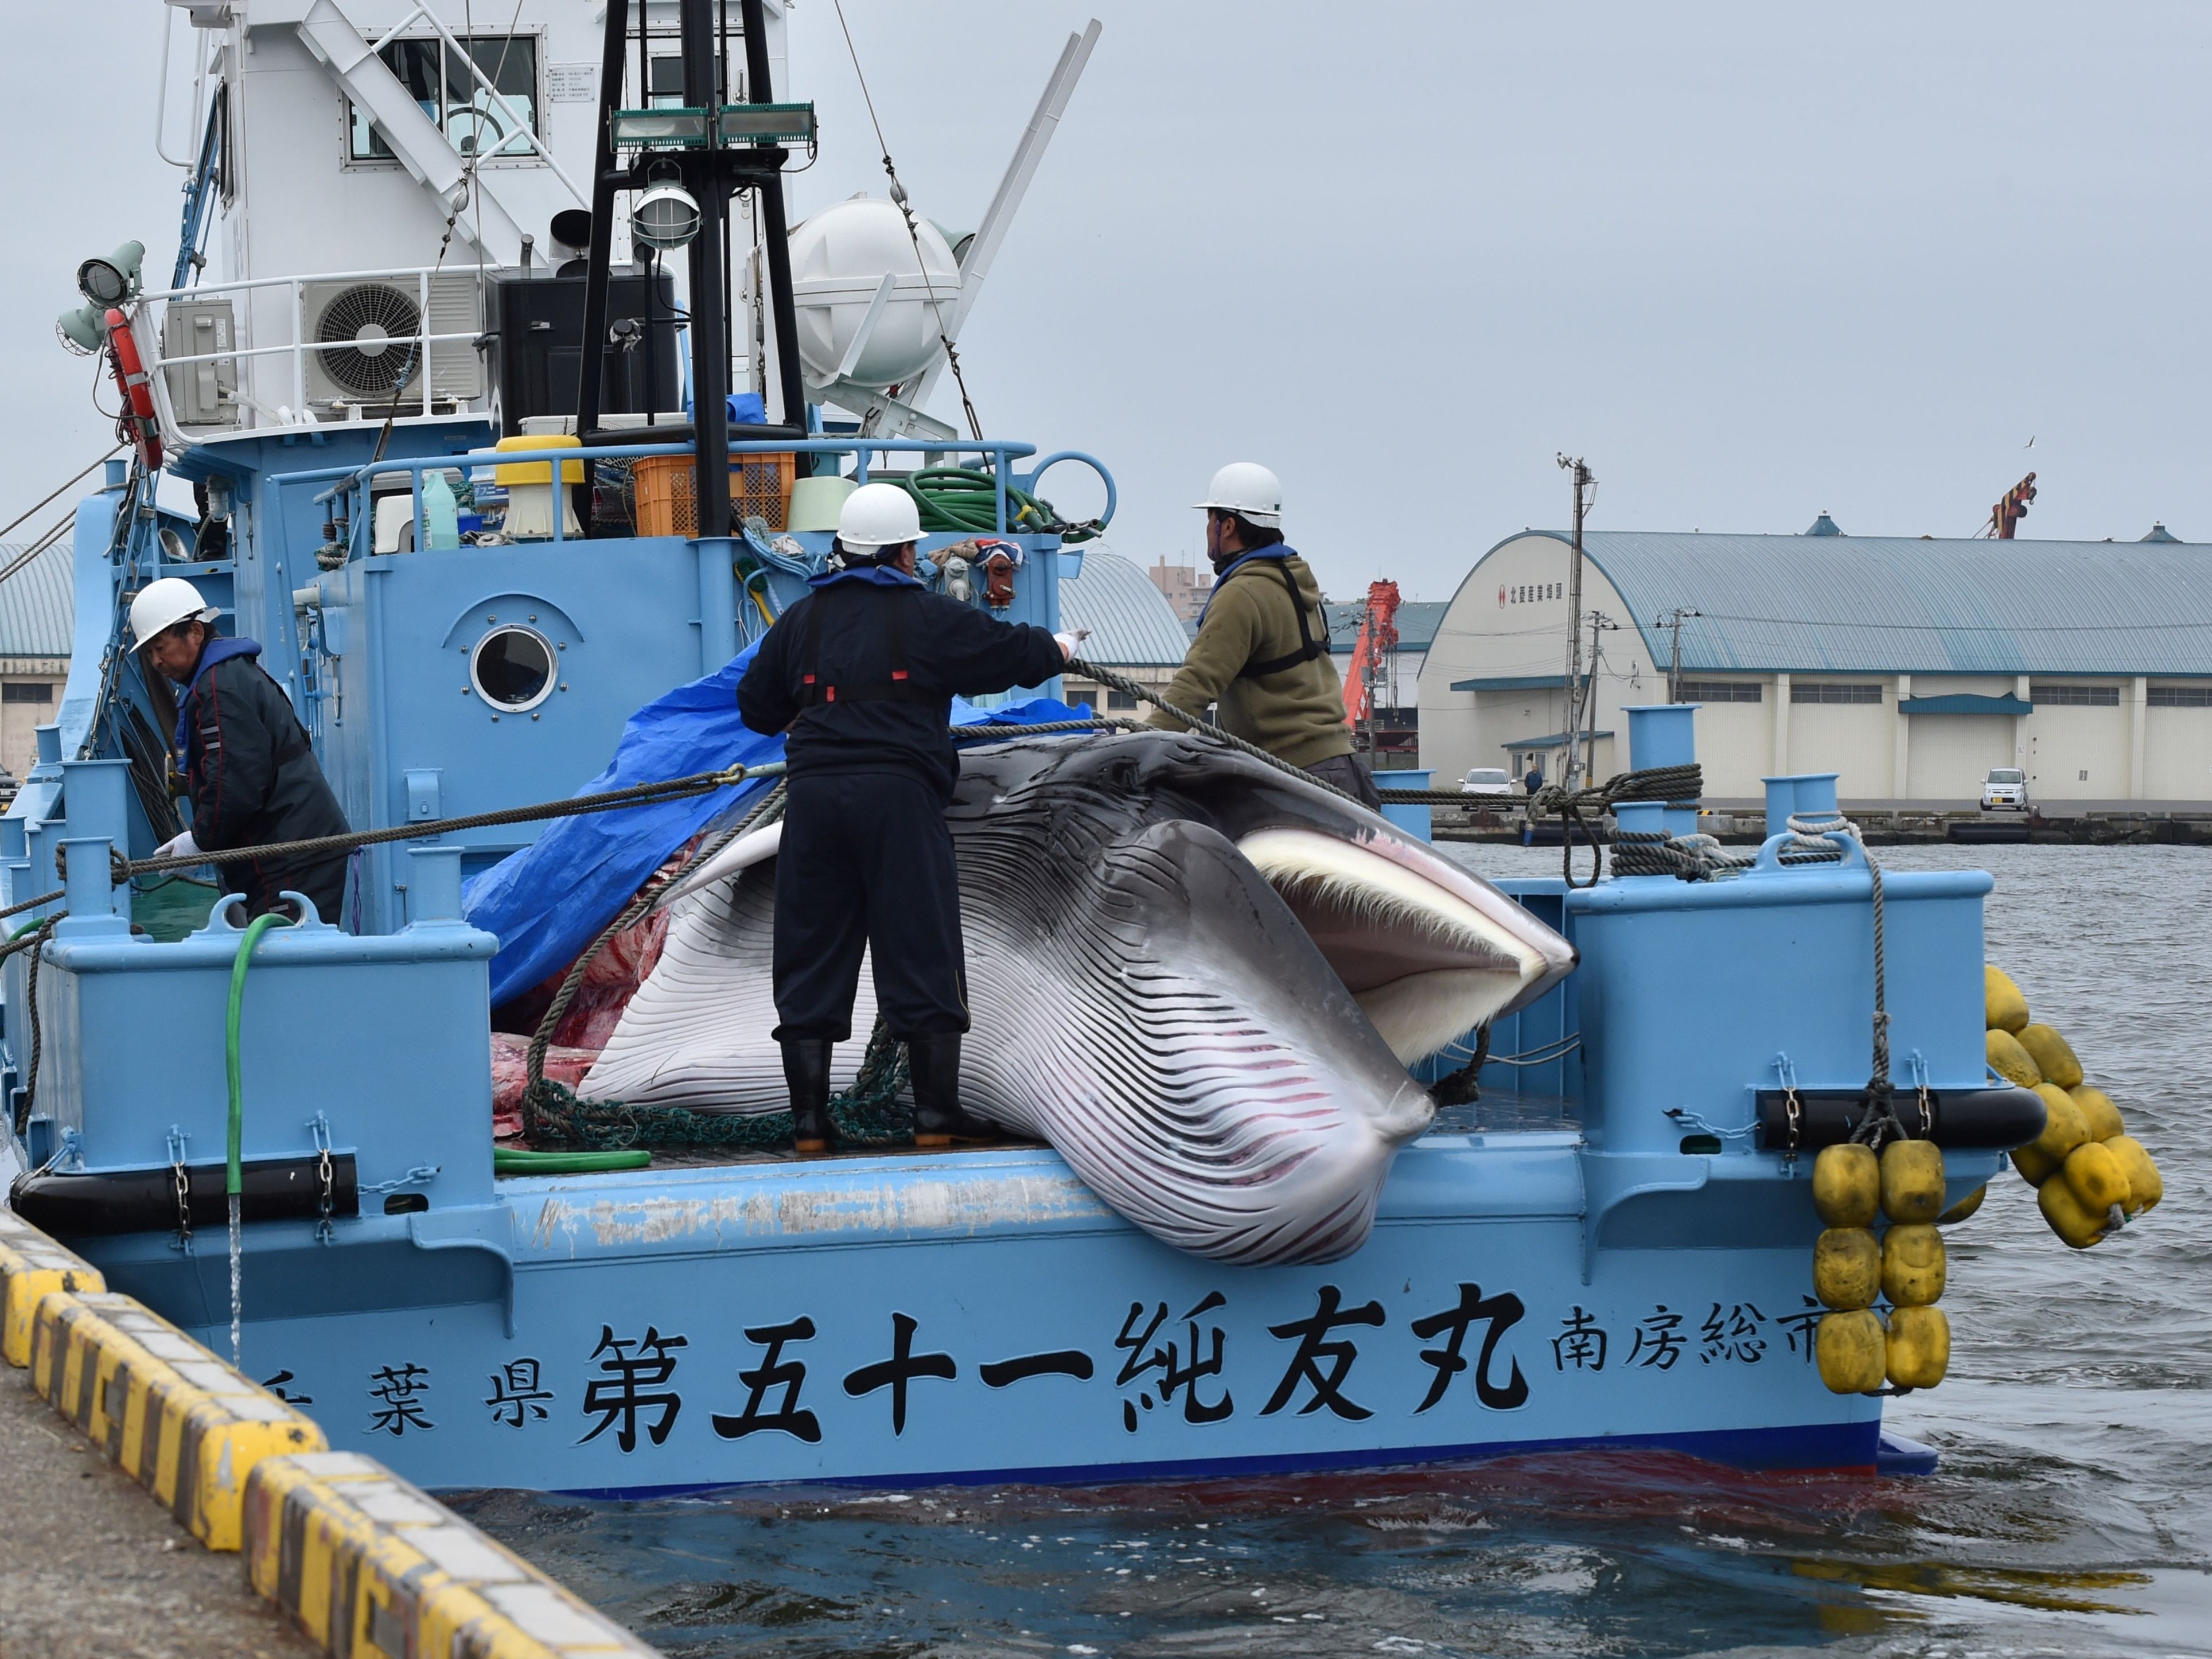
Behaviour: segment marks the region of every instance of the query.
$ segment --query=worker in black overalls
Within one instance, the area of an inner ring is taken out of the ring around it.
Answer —
[[[161,578],[137,594],[130,609],[133,637],[143,664],[179,687],[174,745],[176,767],[185,775],[192,815],[190,830],[155,849],[159,856],[184,856],[344,835],[349,827],[287,694],[258,664],[262,647],[252,639],[215,637],[211,627],[217,616],[192,584],[180,578]],[[324,922],[339,922],[349,854],[338,851],[278,859],[241,859],[221,862],[226,883],[242,888],[250,917],[278,909],[287,890],[306,896]]]
[[[867,484],[852,493],[842,509],[837,546],[845,568],[811,579],[813,590],[774,623],[737,690],[744,725],[766,735],[787,731],[787,800],[776,871],[773,970],[778,1028],[799,1152],[828,1152],[836,1137],[828,1110],[832,1048],[848,1037],[863,949],[871,952],[878,1007],[891,1035],[908,1046],[918,1146],[996,1137],[996,1130],[960,1109],[960,1038],[969,1026],[954,854],[944,815],[959,771],[948,732],[951,699],[1040,684],[1059,672],[1074,642],[1031,626],[996,622],[979,609],[929,592],[914,574],[920,522],[914,498],[895,484]]]

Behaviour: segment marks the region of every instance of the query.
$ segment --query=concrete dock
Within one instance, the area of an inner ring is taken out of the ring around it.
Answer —
[[[304,1659],[321,1650],[295,1631],[277,1607],[254,1593],[238,1553],[215,1553],[202,1547],[140,1487],[26,1386],[26,1374],[0,1368],[0,1659]]]

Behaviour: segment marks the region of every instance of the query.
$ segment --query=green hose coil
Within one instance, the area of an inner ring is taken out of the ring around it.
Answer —
[[[1010,483],[1005,487],[1009,519],[1004,533],[997,528],[997,480],[991,473],[977,469],[938,466],[894,477],[916,502],[923,532],[976,535],[1060,533],[1068,544],[1091,539],[1098,532],[1097,526],[1063,522],[1049,502]]]

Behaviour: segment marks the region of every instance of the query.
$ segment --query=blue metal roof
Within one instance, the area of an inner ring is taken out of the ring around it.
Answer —
[[[70,544],[65,538],[0,583],[0,657],[67,658],[71,652],[74,607]],[[3,569],[24,552],[27,544],[0,545],[0,569]]]
[[[1401,651],[1426,652],[1449,608],[1448,601],[1402,601],[1394,622],[1399,635],[1398,647]],[[1330,629],[1332,651],[1348,652],[1353,650],[1366,608],[1363,601],[1330,601],[1326,606]]]
[[[1182,664],[1190,641],[1182,622],[1146,572],[1133,562],[1103,548],[1085,550],[1080,576],[1060,583],[1060,603],[1063,629],[1090,629],[1081,655],[1106,666],[1171,666]]]
[[[1685,672],[2212,676],[2212,545],[2172,542],[2098,542],[1597,532],[1584,534],[1585,553],[1619,592],[1655,660],[1667,660],[1668,633],[1655,619],[1680,605],[1705,613],[1683,622],[1680,659]],[[1566,542],[1561,532],[1523,532],[1498,546],[1535,534]],[[1480,562],[1467,579],[1479,593],[1485,580]]]

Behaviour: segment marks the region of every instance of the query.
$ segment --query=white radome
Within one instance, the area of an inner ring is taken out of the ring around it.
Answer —
[[[791,233],[790,247],[800,354],[806,380],[818,387],[832,382],[870,312],[885,274],[893,276],[893,290],[848,378],[861,386],[884,388],[912,381],[940,354],[939,310],[948,323],[961,288],[957,265],[945,237],[927,221],[918,220],[912,237],[901,210],[890,202],[860,196],[814,214]]]

